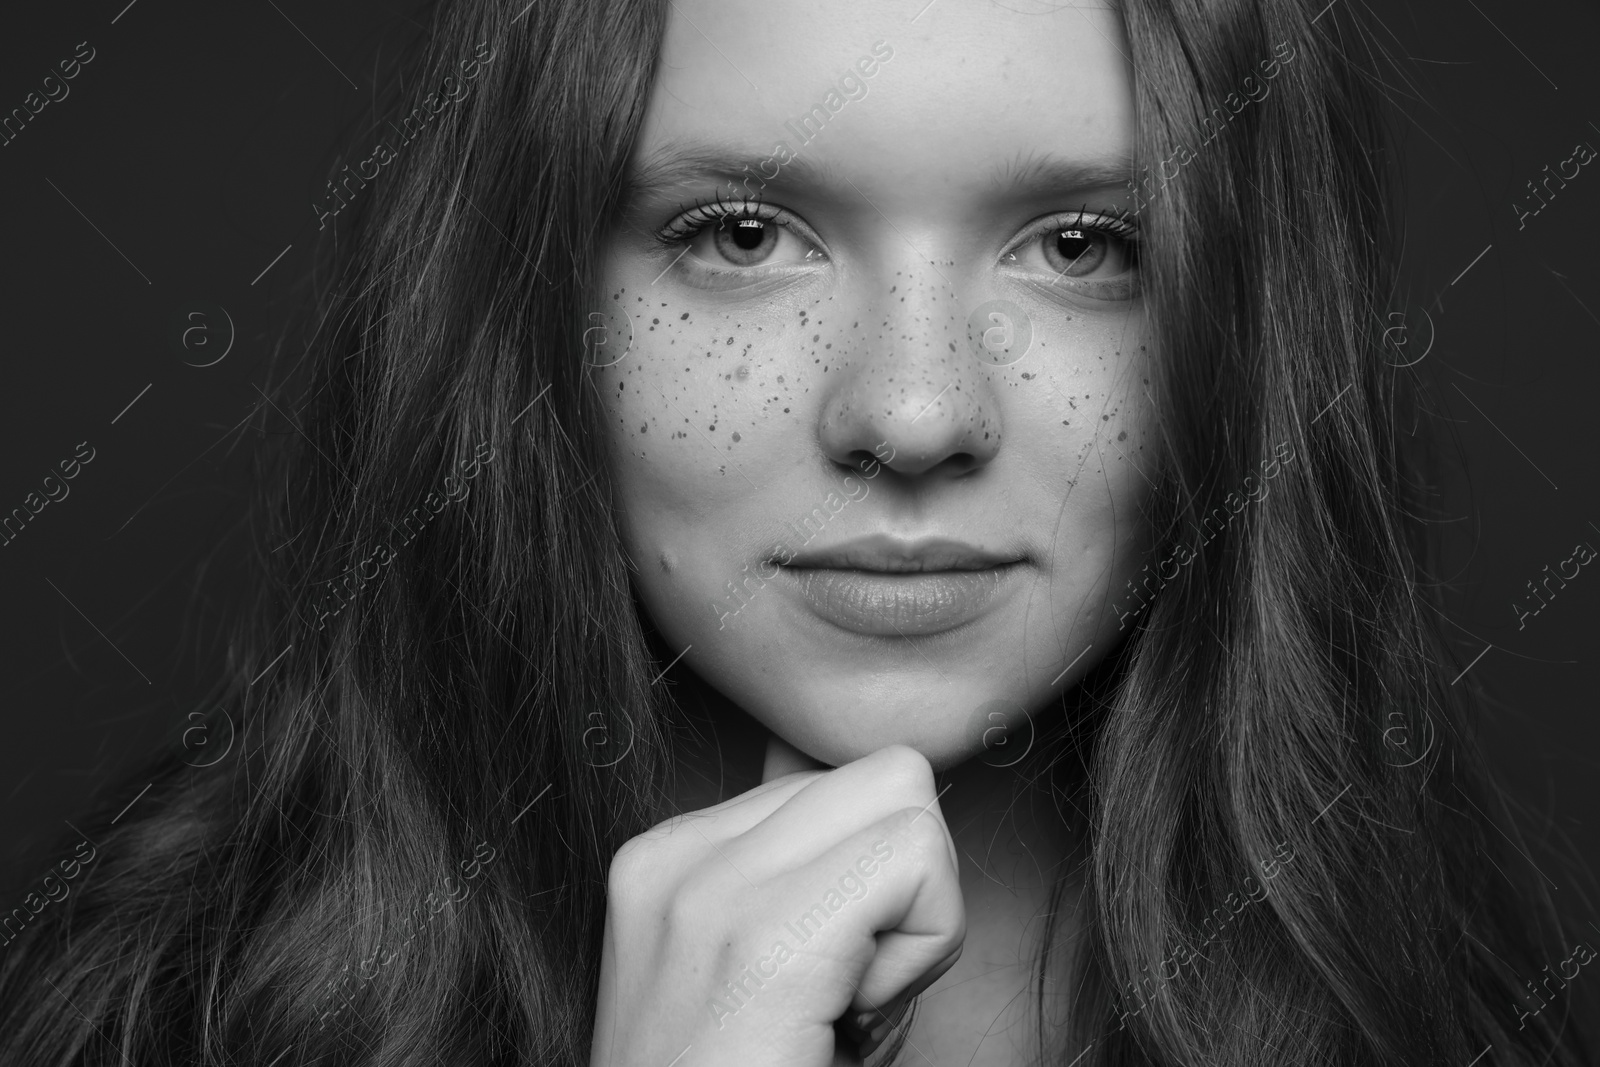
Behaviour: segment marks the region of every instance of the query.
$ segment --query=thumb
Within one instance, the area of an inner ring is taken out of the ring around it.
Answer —
[[[825,765],[799,751],[775,734],[771,734],[767,744],[761,780],[763,784],[796,772],[830,769]]]

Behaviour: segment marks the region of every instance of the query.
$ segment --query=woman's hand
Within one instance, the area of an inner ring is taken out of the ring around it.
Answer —
[[[851,1029],[883,1036],[888,1015],[943,974],[959,957],[966,927],[955,852],[937,802],[932,771],[926,759],[908,746],[890,746],[833,770],[795,769],[817,766],[775,737],[769,744],[762,785],[721,804],[670,820],[625,843],[612,862],[591,1067],[748,1067],[832,1067],[859,1062],[854,1048],[836,1047],[834,1020],[854,1020]]]

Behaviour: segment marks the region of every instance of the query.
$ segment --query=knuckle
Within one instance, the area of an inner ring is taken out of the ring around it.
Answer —
[[[958,960],[965,947],[966,929],[966,919],[964,909],[956,908],[949,917],[948,934],[937,941],[934,951],[939,953],[941,957],[954,953]]]
[[[682,816],[674,816],[656,824],[624,842],[613,856],[613,866],[624,862],[631,866],[638,865],[648,866],[667,862],[672,854],[680,847],[675,842],[679,840],[674,832],[681,824]]]
[[[703,832],[683,832],[688,821],[682,816],[675,816],[627,840],[614,853],[607,876],[608,899],[613,903],[639,910],[660,911],[669,901],[687,896],[705,900],[726,899],[729,895],[722,880],[715,876],[719,865],[709,862],[719,854],[727,865],[726,850],[719,850]]]
[[[607,874],[607,896],[612,908],[624,907],[636,903],[641,897],[646,882],[641,876],[646,866],[641,860],[642,848],[635,847],[636,838],[626,843],[615,853]]]
[[[628,870],[641,865],[647,861],[647,855],[652,849],[652,841],[647,834],[642,834],[626,840],[613,855],[611,866],[613,872],[622,869]]]
[[[666,863],[666,840],[654,829],[626,841],[614,854],[607,875],[607,898],[615,905],[635,905],[648,901],[658,893],[664,882],[662,876]]]

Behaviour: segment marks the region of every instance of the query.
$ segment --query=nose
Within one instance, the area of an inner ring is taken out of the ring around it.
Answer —
[[[999,452],[1002,433],[997,398],[987,366],[969,347],[966,320],[952,287],[924,264],[920,270],[902,272],[895,282],[878,284],[878,299],[867,303],[843,344],[850,346],[839,377],[832,382],[819,414],[819,439],[824,452],[837,463],[857,467],[873,459],[906,476],[937,471],[958,477],[988,464]]]

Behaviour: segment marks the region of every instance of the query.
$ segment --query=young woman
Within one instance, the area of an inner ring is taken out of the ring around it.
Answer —
[[[1590,1062],[1574,1011],[1589,942],[1559,921],[1469,743],[1466,693],[1430,597],[1407,376],[1379,348],[1393,280],[1388,190],[1370,47],[1348,4],[1220,4],[797,0],[456,0],[441,4],[393,133],[339,174],[315,209],[337,265],[305,351],[281,373],[282,455],[264,474],[263,590],[218,703],[239,733],[224,759],[159,761],[136,808],[113,790],[82,826],[87,858],[61,901],[7,928],[0,987],[0,1062],[33,1065],[836,1064],[1514,1064]]]

